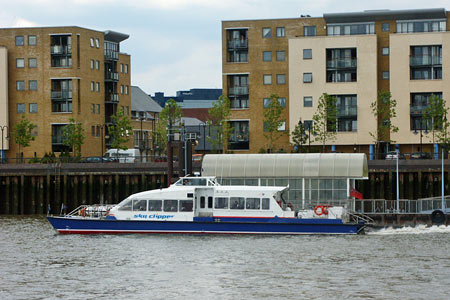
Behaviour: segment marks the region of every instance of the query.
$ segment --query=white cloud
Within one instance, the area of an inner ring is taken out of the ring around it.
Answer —
[[[0,27],[33,27],[40,26],[40,24],[14,15],[15,14],[10,14],[6,12],[0,12]]]

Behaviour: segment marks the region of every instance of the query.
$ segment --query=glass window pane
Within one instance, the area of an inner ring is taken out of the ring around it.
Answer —
[[[216,197],[215,200],[214,208],[217,209],[228,209],[228,198],[224,197]]]
[[[266,85],[271,85],[272,83],[272,75],[264,75],[263,82]]]
[[[133,211],[146,211],[147,209],[147,200],[133,200]]]
[[[148,210],[151,211],[161,211],[162,209],[162,200],[149,200],[148,203]]]
[[[277,51],[276,53],[276,57],[277,61],[285,61],[285,51]]]
[[[260,198],[246,198],[246,209],[260,209]]]
[[[312,59],[312,49],[303,49],[303,59]]]
[[[24,36],[16,36],[16,38],[15,36],[16,46],[24,46]]]
[[[34,35],[29,35],[28,38],[28,45],[31,46],[35,46],[37,42],[37,37]]]
[[[178,210],[178,200],[164,200],[164,211],[167,212],[177,212]]]
[[[270,51],[264,51],[263,54],[263,61],[272,61],[272,52]]]
[[[180,200],[180,211],[183,212],[192,212],[193,210],[193,201],[191,200]]]
[[[262,30],[263,38],[270,38],[271,36],[271,28],[263,28]]]
[[[230,197],[230,209],[244,209],[245,205],[245,198],[241,197]]]
[[[270,199],[268,198],[262,198],[262,204],[261,206],[263,210],[267,210],[270,209]]]

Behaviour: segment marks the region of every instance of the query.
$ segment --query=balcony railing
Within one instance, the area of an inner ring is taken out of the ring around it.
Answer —
[[[72,49],[70,45],[53,45],[55,46],[51,46],[51,54],[54,55],[63,55],[72,54]]]
[[[105,80],[114,81],[118,81],[119,79],[119,73],[113,72],[105,72]]]
[[[247,86],[242,86],[238,87],[230,87],[229,90],[229,95],[248,95],[249,93],[249,87]]]
[[[414,116],[418,116],[423,115],[423,114],[427,107],[426,105],[410,105],[410,115]]]
[[[248,39],[231,39],[233,40],[228,40],[228,47],[229,49],[244,48],[248,48]]]
[[[67,99],[72,99],[72,91],[51,91],[51,98],[54,99],[62,99],[60,100]]]
[[[420,55],[422,56],[416,55],[418,56],[410,56],[410,65],[413,66],[421,66],[438,65],[442,65],[442,56]]]
[[[340,117],[352,117],[357,116],[357,106],[348,106],[344,107],[339,107],[337,112],[337,116]]]
[[[110,60],[118,60],[119,54],[118,52],[113,50],[109,50],[105,49],[104,53],[105,57],[105,59]]]
[[[111,102],[118,103],[119,101],[119,95],[115,93],[110,93],[112,94],[106,94],[106,102]]]
[[[357,60],[356,58],[354,59],[335,59],[327,60],[327,68],[356,68],[357,66]]]

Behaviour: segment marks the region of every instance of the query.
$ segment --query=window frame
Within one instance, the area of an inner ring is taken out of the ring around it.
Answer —
[[[36,46],[37,44],[37,36],[35,35],[28,35],[28,46]],[[34,37],[34,43],[32,43],[30,42],[32,37]]]
[[[389,47],[382,47],[382,56],[389,56],[390,52],[390,51]]]
[[[304,96],[303,99],[303,107],[313,107],[313,97],[311,96]],[[307,99],[310,99],[310,101],[307,101]]]
[[[287,61],[286,60],[286,51],[282,50],[278,50],[277,52],[276,50],[276,61],[283,62]],[[278,56],[281,54],[282,54],[282,57]]]
[[[272,74],[263,74],[263,85],[272,85],[273,83],[272,78]],[[270,83],[266,83],[266,79],[267,79],[270,78]]]
[[[304,36],[316,36],[317,34],[317,29],[315,25],[310,25],[312,26],[307,25],[309,26],[304,26],[304,33],[303,31]],[[306,33],[310,30],[308,29],[314,29],[314,33],[312,34],[308,34]]]
[[[272,51],[263,51],[263,62],[272,62]],[[270,54],[270,58],[266,56],[269,54]]]
[[[25,37],[22,35],[17,35],[19,36],[15,36],[15,46],[24,46],[25,44]],[[21,43],[20,41],[21,39]]]
[[[19,114],[25,114],[26,110],[26,106],[25,103],[17,103],[16,107],[18,115]],[[20,110],[19,108],[20,106]]]
[[[25,68],[25,59],[23,58],[16,58],[16,68],[21,69]],[[22,62],[22,66],[19,66],[19,62],[21,61]]]
[[[262,36],[263,40],[265,38],[271,38],[272,36],[272,28],[270,27],[263,27],[262,30]],[[265,31],[267,32],[265,35]]]
[[[283,37],[287,36],[285,34],[285,27],[283,26],[279,27],[276,27],[276,37]],[[280,31],[280,35],[279,33]]]
[[[29,113],[38,113],[38,103],[29,103]],[[32,107],[35,107],[35,110],[32,110]]]
[[[303,75],[303,83],[312,83],[313,81],[313,73],[311,72],[304,72]],[[306,76],[307,76],[310,75],[310,80],[308,81]]]
[[[90,39],[90,47],[92,48],[96,47],[95,46],[94,38],[92,36]]]
[[[25,91],[25,81],[23,80],[17,80],[16,83],[16,91]],[[20,89],[19,86],[20,83],[22,83],[23,89]]]
[[[303,49],[303,59],[306,60],[312,59],[312,49]],[[310,53],[310,57],[306,57],[308,56],[305,54]]]
[[[276,74],[276,81],[277,85],[285,85],[286,83],[286,74]],[[283,80],[279,80],[282,78],[283,78]]]
[[[29,90],[32,91],[37,91],[38,89],[38,84],[37,80],[30,80],[28,81],[29,85]],[[35,88],[32,88],[32,83],[35,83]]]

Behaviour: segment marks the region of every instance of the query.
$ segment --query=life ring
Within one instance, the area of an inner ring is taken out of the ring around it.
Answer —
[[[317,205],[314,209],[314,213],[319,216],[324,215],[328,215],[328,208],[331,206],[329,205]],[[319,209],[320,207],[320,211],[318,211]]]

